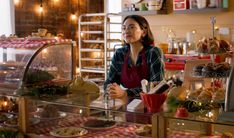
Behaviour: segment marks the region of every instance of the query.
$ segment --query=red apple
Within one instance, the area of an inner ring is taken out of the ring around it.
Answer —
[[[189,115],[188,110],[186,108],[182,107],[178,108],[177,109],[175,115],[175,117],[188,117]]]

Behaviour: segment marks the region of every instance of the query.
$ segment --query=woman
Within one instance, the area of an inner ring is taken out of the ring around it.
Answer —
[[[161,51],[158,47],[153,47],[154,39],[148,23],[144,17],[136,15],[131,15],[124,18],[122,25],[122,33],[124,40],[124,46],[116,51],[112,59],[112,63],[110,69],[107,80],[104,84],[104,88],[106,92],[108,92],[110,97],[113,98],[123,99],[127,97],[139,97],[139,93],[142,91],[141,86],[141,80],[144,79],[148,80],[149,82],[160,81],[164,78],[164,64],[162,60],[163,56]],[[128,89],[123,89],[123,87],[126,88]]]

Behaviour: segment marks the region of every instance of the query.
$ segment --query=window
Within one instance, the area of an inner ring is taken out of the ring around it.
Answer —
[[[14,11],[14,7],[13,0],[1,0],[0,9],[0,15],[1,19],[0,28],[0,36],[3,35],[9,36],[10,34],[14,34],[15,32],[15,28]],[[3,62],[5,57],[4,50],[6,49],[0,48],[0,62]]]
[[[13,0],[1,0],[0,9],[1,24],[0,25],[0,35],[6,34],[4,35],[9,36],[10,34],[14,34],[15,32],[15,28],[14,11],[14,5]]]
[[[106,12],[109,13],[117,13],[117,15],[120,11],[121,13],[121,8],[122,0],[106,0]],[[110,24],[110,32],[118,32],[116,33],[110,33],[110,34],[109,38],[112,39],[120,39],[122,38],[121,31],[121,24]],[[118,23],[116,22],[121,23],[122,19],[121,16],[111,16],[110,18],[110,22],[116,23]],[[113,48],[115,45],[119,45],[119,43],[111,43],[111,46],[109,47]]]
[[[106,6],[107,4],[106,11],[109,13],[117,13],[121,12],[121,6],[122,2],[121,1],[123,0],[106,0]]]

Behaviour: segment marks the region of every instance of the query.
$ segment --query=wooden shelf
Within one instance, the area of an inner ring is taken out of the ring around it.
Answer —
[[[80,25],[102,25],[104,23],[101,21],[98,21],[94,22],[80,22]]]
[[[80,33],[89,34],[103,34],[105,32],[103,31],[80,31]]]
[[[83,48],[79,50],[82,52],[103,52],[105,50],[100,49],[96,49],[88,48]]]
[[[134,15],[132,14],[141,15],[152,15],[163,14],[167,14],[167,11],[165,10],[161,10],[155,11],[157,10],[153,11],[127,11],[121,12],[118,14],[123,15]]]
[[[96,73],[105,73],[105,70],[101,68],[81,68],[80,70],[83,72]]]
[[[186,14],[201,13],[206,13],[219,12],[223,12],[228,11],[228,9],[220,8],[205,8],[203,9],[194,9],[180,10],[173,11],[174,14]]]
[[[81,40],[82,42],[87,43],[105,43],[104,40]]]
[[[82,58],[81,61],[103,61],[105,59],[101,58]]]

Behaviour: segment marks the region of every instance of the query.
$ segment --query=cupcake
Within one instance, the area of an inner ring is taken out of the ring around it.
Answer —
[[[206,42],[200,41],[199,43],[198,41],[197,47],[197,51],[200,53],[207,53],[208,51],[208,46]]]
[[[215,54],[219,52],[219,41],[214,39],[212,39],[208,41],[208,53],[213,54]]]
[[[228,42],[224,40],[219,40],[220,48],[220,52],[226,52],[231,50],[231,48],[229,42]]]
[[[228,76],[230,72],[231,68],[230,64],[226,62],[221,63],[217,64],[215,68],[217,69],[215,69],[217,77]]]
[[[211,92],[207,91],[202,91],[198,97],[197,98],[198,101],[206,103],[211,101],[212,97],[212,96]]]

